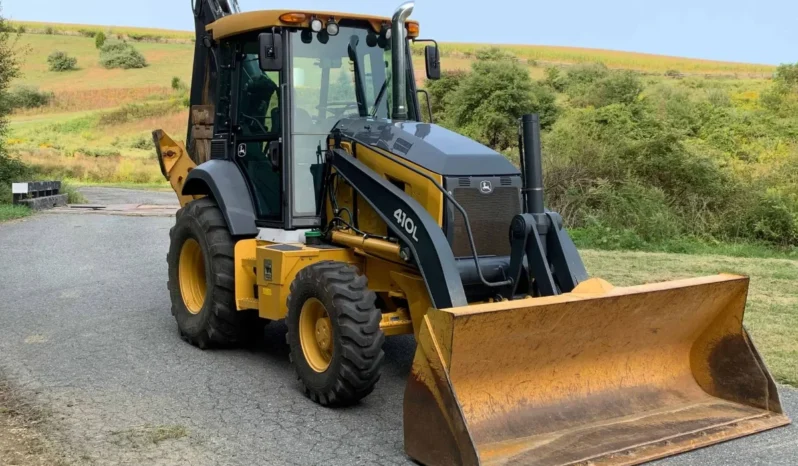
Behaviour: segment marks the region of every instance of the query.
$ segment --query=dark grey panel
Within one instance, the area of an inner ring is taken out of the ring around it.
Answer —
[[[434,124],[407,121],[394,123],[387,120],[379,120],[363,118],[342,119],[333,130],[340,130],[344,137],[354,139],[366,145],[380,148],[436,173],[446,176],[495,176],[520,174],[519,170],[502,155],[483,145],[466,137]]]
[[[233,236],[256,236],[258,232],[254,208],[246,182],[239,168],[234,162],[226,160],[211,160],[193,169],[189,174],[183,189],[182,195],[212,195],[219,206],[227,222],[229,230]]]
[[[279,244],[281,245],[276,245],[267,247],[267,249],[270,249],[285,252],[295,251],[302,250],[302,248],[301,247],[285,244]]]

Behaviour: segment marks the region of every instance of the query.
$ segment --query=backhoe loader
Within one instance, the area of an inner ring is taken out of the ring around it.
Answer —
[[[424,59],[428,79],[441,77],[438,43],[419,39],[419,24],[409,19],[414,4],[405,2],[390,18],[341,13],[291,10],[240,12],[234,0],[196,0],[192,3],[197,35],[186,145],[157,130],[153,137],[162,171],[176,192],[182,206],[170,235],[168,289],[181,337],[198,348],[246,343],[266,322],[285,319],[291,360],[306,395],[317,404],[336,407],[356,403],[373,391],[382,371],[384,337],[413,333],[417,346],[404,398],[404,447],[409,458],[430,465],[519,464],[635,464],[788,424],[775,383],[742,324],[748,288],[747,277],[724,275],[622,288],[589,276],[560,216],[544,207],[538,117],[528,114],[519,123],[520,169],[492,149],[423,119],[409,44],[425,42]]]

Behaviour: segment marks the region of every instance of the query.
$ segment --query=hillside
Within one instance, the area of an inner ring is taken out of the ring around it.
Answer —
[[[11,132],[8,141],[9,150],[52,175],[89,182],[133,182],[162,183],[151,149],[150,130],[162,128],[181,137],[185,132],[187,111],[181,103],[185,98],[185,87],[190,81],[192,58],[191,33],[182,31],[26,22],[13,22],[13,26],[24,32],[20,37],[20,45],[27,50],[23,57],[22,76],[12,83],[50,96],[46,105],[17,109],[11,119]],[[536,80],[543,80],[549,68],[565,70],[579,64],[600,63],[611,69],[628,69],[649,77],[647,87],[652,88],[662,82],[673,86],[675,77],[693,76],[722,87],[736,103],[755,102],[774,70],[772,66],[702,60],[615,51],[531,45],[527,46],[497,46],[502,53],[508,54]],[[146,59],[148,66],[140,69],[106,69],[100,65],[93,36],[101,31],[112,40],[123,39],[134,45]],[[478,51],[487,47],[483,45],[441,43],[443,70],[470,70]],[[59,73],[48,71],[47,57],[58,49],[77,59],[77,70]],[[414,53],[419,84],[424,85],[423,66],[418,48]],[[180,89],[172,89],[173,78],[177,78]]]

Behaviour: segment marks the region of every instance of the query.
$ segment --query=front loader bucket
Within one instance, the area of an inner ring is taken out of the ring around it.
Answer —
[[[405,448],[409,456],[422,463],[436,465],[516,464],[525,465],[606,464],[636,464],[787,424],[791,421],[782,413],[776,386],[742,325],[749,279],[735,276],[718,276],[617,289],[597,278],[581,284],[572,294],[428,311],[418,335],[418,346],[405,394],[404,411]]]

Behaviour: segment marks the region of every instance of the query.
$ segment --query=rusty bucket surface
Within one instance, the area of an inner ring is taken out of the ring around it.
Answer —
[[[517,464],[521,465],[636,464],[787,424],[789,420],[782,412],[776,386],[741,323],[749,285],[746,277],[725,275],[616,289],[602,280],[592,279],[566,295],[429,311],[418,336],[418,346],[405,394],[404,421],[406,453],[421,463],[435,465]]]

